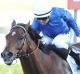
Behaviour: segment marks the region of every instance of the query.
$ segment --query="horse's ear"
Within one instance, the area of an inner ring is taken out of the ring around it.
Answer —
[[[26,29],[27,31],[30,26],[30,19],[29,21],[26,25]]]
[[[13,19],[12,26],[12,27],[16,25],[16,21],[14,20]]]
[[[28,25],[30,25],[30,21],[29,19]]]

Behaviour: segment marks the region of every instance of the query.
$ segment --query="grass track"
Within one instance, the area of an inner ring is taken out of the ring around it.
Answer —
[[[4,64],[0,64],[0,74],[23,74],[22,69],[20,64],[14,64],[10,66],[8,66]]]

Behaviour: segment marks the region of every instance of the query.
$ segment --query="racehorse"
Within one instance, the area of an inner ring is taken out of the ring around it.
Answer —
[[[49,54],[44,53],[39,47],[40,41],[39,41],[41,37],[31,28],[30,23],[26,24],[20,23],[16,24],[16,21],[14,21],[13,20],[12,25],[10,32],[6,35],[6,46],[4,50],[1,54],[1,56],[3,59],[5,63],[5,64],[10,65],[11,65],[14,60],[18,58],[20,59],[21,64],[23,71],[24,74],[72,74],[72,73],[67,62],[60,57],[55,53],[52,51],[51,50]]]

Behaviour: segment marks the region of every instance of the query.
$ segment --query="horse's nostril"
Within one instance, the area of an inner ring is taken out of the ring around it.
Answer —
[[[1,58],[8,57],[9,58],[13,56],[13,53],[11,52],[6,52],[5,55],[2,51],[1,56]]]
[[[10,52],[9,51],[8,56],[12,57],[14,55],[12,54],[14,53]]]
[[[4,54],[2,52],[1,55],[2,59],[4,56]]]

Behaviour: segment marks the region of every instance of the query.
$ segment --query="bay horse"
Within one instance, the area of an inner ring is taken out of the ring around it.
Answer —
[[[5,63],[5,64],[10,65],[11,65],[14,60],[18,58],[20,59],[21,64],[23,71],[24,74],[72,74],[72,73],[67,62],[60,57],[55,53],[52,51],[51,50],[49,54],[44,53],[39,47],[40,42],[39,41],[41,37],[31,28],[30,23],[26,24],[20,23],[16,24],[16,21],[14,21],[13,20],[12,25],[10,32],[6,35],[6,46],[4,50],[1,54],[1,56],[3,59]]]

